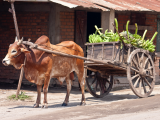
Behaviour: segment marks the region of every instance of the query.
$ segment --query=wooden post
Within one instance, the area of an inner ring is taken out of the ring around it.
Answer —
[[[16,35],[19,41],[20,37],[18,27],[16,15],[14,5],[14,0],[10,0],[11,4],[11,9],[9,9],[9,12],[11,12],[13,16],[14,23],[15,27]]]
[[[114,28],[112,24],[113,22],[114,24],[115,12],[115,11],[111,9],[110,9],[109,22],[109,30],[112,30],[114,33]]]
[[[24,64],[21,69],[19,80],[18,87],[17,86],[16,98],[18,98],[19,92],[20,90],[23,77],[24,69]]]
[[[20,39],[19,31],[18,27],[16,15],[14,5],[14,0],[9,0],[9,1],[11,4],[11,9],[9,9],[9,12],[11,12],[13,16],[14,23],[15,27],[16,35],[19,41]],[[20,78],[19,76],[19,81],[16,94],[16,98],[18,98],[18,96],[20,89],[23,77],[24,69],[24,64],[21,69]]]
[[[101,14],[101,28],[103,28],[102,33],[105,33],[105,30],[108,29],[109,31],[109,21],[110,11],[102,11]]]

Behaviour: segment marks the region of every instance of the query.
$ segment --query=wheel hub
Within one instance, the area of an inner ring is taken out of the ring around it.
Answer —
[[[145,69],[141,68],[139,69],[139,73],[142,77],[146,76],[147,73]]]

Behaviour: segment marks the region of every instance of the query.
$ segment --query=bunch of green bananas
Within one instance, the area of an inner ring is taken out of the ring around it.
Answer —
[[[92,43],[96,43],[103,42],[102,38],[98,35],[94,34],[93,34],[89,36],[89,42]]]
[[[133,46],[147,50],[151,52],[154,52],[155,50],[155,44],[154,46],[153,41],[157,34],[157,32],[155,32],[155,33],[151,39],[152,40],[147,39],[149,40],[144,40],[145,36],[147,32],[147,30],[145,30],[143,35],[141,38],[141,36],[137,34],[138,30],[138,28],[137,24],[135,24],[136,30],[135,29],[135,34],[131,34],[128,30],[129,21],[127,21],[126,27],[126,31],[121,32],[119,37],[119,34],[117,32],[115,33],[114,34],[112,30],[108,31],[108,29],[106,30],[104,34],[99,30],[102,30],[102,28],[98,28],[95,24],[96,33],[95,31],[95,34],[89,35],[89,41],[90,43],[107,42],[114,42],[122,40],[120,38],[121,35],[121,37],[126,44],[131,44]],[[115,23],[117,31],[118,31],[118,22],[116,18],[115,19]]]
[[[154,52],[155,50],[155,44],[154,46],[153,41],[157,34],[157,32],[155,32],[152,38],[150,39],[152,40],[147,39],[149,40],[144,40],[145,36],[147,32],[147,30],[145,30],[143,35],[141,38],[141,36],[137,34],[138,28],[137,24],[135,24],[136,30],[135,29],[135,34],[133,34],[129,33],[128,29],[129,21],[127,21],[126,27],[126,31],[121,32],[120,34],[122,37],[124,42],[128,44],[131,44],[133,46],[147,50],[150,52]]]
[[[112,29],[109,33],[107,29],[105,32],[105,34],[104,34],[99,30],[102,30],[102,28],[98,28],[95,24],[96,33],[95,31],[95,35],[94,33],[90,35],[89,36],[89,42],[92,43],[107,42],[112,42],[113,40],[116,41],[114,40],[115,38],[117,42],[119,38],[116,38],[118,37],[114,34],[116,33],[113,33]]]
[[[151,39],[150,41],[149,39],[147,40],[142,39],[145,37],[141,37],[143,38],[138,41],[137,42],[137,46],[135,46],[146,50],[147,50],[151,52],[154,52],[155,50],[155,44],[154,46],[153,41],[157,34],[157,32],[156,31]],[[147,31],[147,30],[146,29],[146,31]],[[145,32],[144,33],[145,35]]]

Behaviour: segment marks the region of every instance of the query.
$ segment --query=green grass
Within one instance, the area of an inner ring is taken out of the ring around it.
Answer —
[[[16,94],[14,94],[10,96],[8,96],[8,99],[13,100],[19,100],[17,99],[24,101],[26,99],[30,99],[31,97],[32,96],[28,96],[24,94],[26,93],[21,91],[21,94],[18,95],[18,98],[16,98]]]

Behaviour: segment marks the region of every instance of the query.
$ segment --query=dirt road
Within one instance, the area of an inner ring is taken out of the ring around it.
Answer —
[[[160,85],[156,85],[153,92],[151,97],[140,99],[136,96],[133,93],[130,89],[121,90],[117,91],[112,91],[109,95],[104,98],[100,99],[97,99],[93,97],[88,93],[84,94],[86,95],[86,101],[87,105],[85,106],[79,106],[81,99],[81,92],[77,89],[74,88],[71,93],[70,98],[70,102],[68,106],[69,107],[62,107],[61,105],[65,97],[66,90],[64,88],[50,89],[49,88],[48,99],[49,107],[48,109],[36,108],[32,108],[32,107],[35,102],[36,98],[36,88],[32,89],[32,91],[28,90],[22,90],[28,95],[32,96],[32,100],[22,101],[11,101],[6,98],[10,95],[17,92],[16,91],[15,89],[0,89],[0,119],[3,120],[58,120],[87,120],[91,119],[98,120],[112,120],[110,119],[117,120],[133,120],[131,119],[149,120],[151,119],[158,120],[160,119],[159,115],[160,109]],[[42,101],[43,99],[43,93],[42,95]]]

